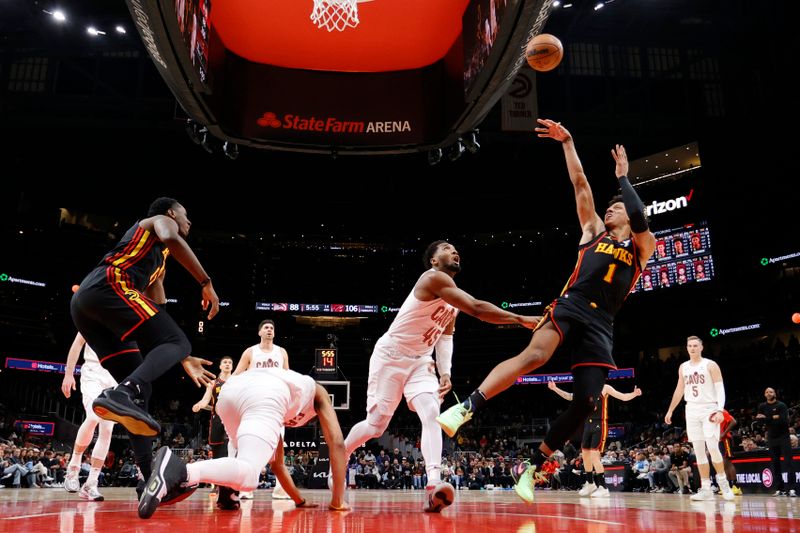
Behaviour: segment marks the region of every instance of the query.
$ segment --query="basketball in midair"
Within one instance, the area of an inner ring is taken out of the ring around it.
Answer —
[[[530,40],[526,48],[526,58],[529,65],[535,70],[541,72],[549,71],[555,69],[561,62],[563,55],[563,47],[559,39],[550,34],[543,33],[536,36]]]

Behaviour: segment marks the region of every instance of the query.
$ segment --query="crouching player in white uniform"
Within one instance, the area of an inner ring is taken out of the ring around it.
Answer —
[[[103,501],[105,497],[97,490],[98,478],[110,446],[114,422],[100,419],[92,410],[92,403],[104,389],[116,387],[117,383],[108,371],[101,366],[96,354],[86,342],[81,334],[77,333],[69,351],[61,390],[67,399],[75,388],[74,369],[83,348],[84,363],[81,368],[80,388],[86,416],[78,431],[64,482],[64,488],[69,492],[79,492],[79,497],[93,501]],[[82,458],[86,449],[93,439],[95,429],[99,426],[98,438],[92,451],[91,468],[87,480],[81,488],[79,475]]]
[[[671,424],[672,413],[683,395],[686,402],[685,412],[687,435],[693,446],[701,481],[701,487],[696,494],[691,496],[691,500],[713,500],[714,496],[712,491],[707,453],[711,456],[717,475],[717,482],[725,500],[734,500],[734,495],[726,478],[722,455],[719,448],[720,424],[724,418],[725,391],[720,368],[716,362],[702,357],[703,343],[699,337],[691,336],[687,338],[687,350],[691,359],[681,364],[676,388],[665,418],[666,424]]]
[[[293,484],[282,461],[281,430],[284,425],[291,427],[301,426],[317,415],[330,452],[330,461],[334,483],[329,509],[337,511],[349,510],[344,501],[344,485],[346,462],[342,433],[327,391],[310,377],[288,370],[272,369],[256,369],[231,377],[220,392],[217,409],[233,446],[237,449],[237,456],[186,464],[166,447],[159,448],[153,466],[153,470],[138,508],[139,516],[146,519],[153,515],[161,500],[169,493],[204,482],[220,485],[217,506],[226,509],[238,509],[238,491],[252,491],[257,487],[261,470],[275,455],[275,472],[297,507],[316,507],[304,500]]]

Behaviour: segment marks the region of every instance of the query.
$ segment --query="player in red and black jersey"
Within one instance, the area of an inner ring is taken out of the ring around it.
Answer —
[[[546,310],[543,318],[535,330],[529,346],[518,355],[497,365],[466,401],[450,408],[436,419],[450,437],[486,401],[514,384],[518,376],[532,371],[547,362],[559,346],[570,354],[574,383],[574,399],[567,410],[556,419],[534,459],[537,468],[582,425],[594,408],[595,399],[600,395],[609,369],[615,368],[612,352],[613,319],[655,249],[655,239],[648,227],[644,206],[627,178],[629,164],[624,147],[618,144],[611,152],[616,164],[615,171],[621,190],[621,196],[613,198],[602,219],[596,212],[594,198],[570,133],[562,125],[551,120],[538,120],[542,127],[536,129],[540,137],[551,138],[562,143],[569,175],[574,189],[578,216],[582,231],[576,266],[561,294]],[[532,483],[533,469],[528,469],[514,488],[525,501],[533,500]]]
[[[735,495],[742,495],[741,489],[736,486],[736,469],[732,462],[733,454],[733,440],[731,432],[738,424],[736,420],[727,410],[723,409],[723,420],[720,424],[720,449],[723,459],[725,473],[732,490]]]
[[[172,198],[159,198],[151,204],[147,217],[136,222],[124,235],[120,241],[83,280],[72,298],[70,310],[74,323],[86,341],[95,351],[101,363],[120,384],[114,389],[106,389],[93,401],[92,410],[101,418],[118,422],[130,432],[136,460],[146,479],[149,473],[153,447],[148,438],[157,435],[161,428],[147,412],[147,404],[152,390],[151,383],[179,361],[198,386],[214,378],[202,366],[211,362],[189,356],[191,346],[186,336],[177,324],[159,305],[166,302],[163,286],[166,255],[171,255],[200,283],[204,309],[210,306],[209,319],[218,312],[219,301],[210,279],[186,241],[191,224],[182,205]]]
[[[223,424],[216,410],[217,401],[222,387],[226,381],[232,375],[233,365],[233,359],[229,356],[225,356],[220,361],[219,366],[220,372],[216,379],[208,385],[204,397],[191,408],[195,413],[210,406],[211,414],[209,425],[209,433],[208,442],[211,447],[213,459],[228,457],[227,448],[228,438]]]

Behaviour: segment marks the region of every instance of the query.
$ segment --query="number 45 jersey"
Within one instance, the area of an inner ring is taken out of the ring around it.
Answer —
[[[381,338],[377,343],[390,349],[397,355],[419,357],[431,355],[437,341],[449,323],[456,317],[458,310],[440,298],[429,301],[422,301],[415,298],[413,288],[386,333]],[[424,272],[422,276],[428,275],[432,270]]]

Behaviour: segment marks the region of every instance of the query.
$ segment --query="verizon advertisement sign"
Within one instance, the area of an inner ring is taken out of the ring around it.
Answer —
[[[646,215],[649,217],[674,211],[688,207],[694,193],[694,189],[691,189],[688,194],[665,200],[654,200],[651,204],[646,206]]]

